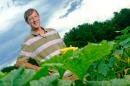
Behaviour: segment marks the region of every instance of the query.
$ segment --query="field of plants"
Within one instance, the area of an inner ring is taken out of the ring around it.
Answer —
[[[43,62],[40,64],[41,68],[39,71],[37,71],[30,69],[25,69],[23,65],[20,68],[12,70],[9,72],[0,72],[0,86],[130,86],[130,37],[130,27],[127,27],[127,28],[121,31],[122,35],[117,37],[116,38],[116,39],[112,41],[108,41],[104,40],[102,42],[98,43],[88,43],[85,47],[77,49],[76,48],[64,49],[60,55],[55,56],[48,60]],[[50,75],[48,71],[53,70],[57,72],[55,73]],[[69,71],[69,76],[65,77],[66,70],[67,71]]]

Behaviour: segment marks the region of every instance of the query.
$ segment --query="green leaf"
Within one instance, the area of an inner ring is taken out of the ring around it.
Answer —
[[[98,65],[98,72],[104,75],[105,76],[106,76],[108,71],[109,71],[109,68],[107,64],[101,63]]]
[[[112,48],[113,50],[113,44],[111,43],[106,42],[108,41],[103,41],[99,44],[89,43],[88,45],[83,48],[79,49],[76,51],[75,52],[69,51],[63,55],[61,55],[55,56],[50,59],[46,61],[41,64],[43,66],[47,66],[47,64],[59,64],[63,65],[60,67],[63,68],[58,70],[61,70],[62,72],[62,69],[67,70],[69,70],[73,73],[77,75],[79,79],[83,79],[84,75],[85,75],[87,70],[89,67],[93,62],[98,60],[111,53]]]
[[[45,67],[42,67],[39,71],[38,70],[32,78],[32,80],[36,80],[41,78],[41,77],[49,75],[48,67],[44,66]]]
[[[130,80],[129,82],[130,78],[130,77],[126,76],[128,77],[126,77],[122,79],[114,79],[106,81],[88,81],[86,86],[129,86],[130,84]]]
[[[34,70],[30,70],[30,69],[25,70],[24,67],[20,67],[18,70],[14,70],[9,73],[9,74],[4,77],[0,79],[0,86],[22,86],[26,84],[32,77],[34,74]]]
[[[119,45],[123,46],[126,45],[129,41],[130,43],[130,38],[128,38],[124,40],[119,43]],[[130,46],[130,45],[129,44],[129,46]]]
[[[58,80],[58,82],[57,86],[73,86],[74,82],[75,81],[67,80]],[[81,86],[81,85],[80,84],[80,86]]]
[[[49,69],[52,68],[50,69],[54,69],[58,70],[59,74],[60,74],[60,78],[62,78],[65,71],[65,68],[63,66],[64,62],[68,59],[72,57],[73,53],[73,51],[68,51],[63,55],[57,55],[51,58],[46,61],[41,63],[40,65],[43,67],[45,67],[45,66],[49,68]]]
[[[63,67],[63,64],[59,63],[47,63],[43,65],[49,68],[47,69],[54,70],[58,70],[59,74],[60,74],[60,78],[62,78],[64,74],[65,70]]]
[[[115,62],[116,62],[116,58],[112,57],[110,57],[109,60],[109,62],[108,66],[111,67],[112,67]]]
[[[44,66],[49,63],[59,63],[63,64],[63,63],[65,60],[70,58],[71,56],[72,58],[73,52],[74,51],[68,51],[63,55],[57,55],[52,57],[44,62],[42,62],[41,61],[40,66]]]
[[[59,74],[52,74],[54,75],[50,76],[43,77],[38,80],[34,80],[30,82],[30,86],[57,86],[57,81],[59,77]]]
[[[111,53],[112,48],[112,44],[110,44],[106,41],[102,41],[100,44],[96,44],[90,43],[88,45],[81,49],[73,53],[77,53],[78,51],[78,54],[77,55],[73,55],[73,56],[72,58],[65,61],[64,63],[64,67],[72,72],[77,75],[79,79],[83,79],[83,78],[86,73],[86,72],[89,67],[94,61],[98,60]]]
[[[0,71],[0,78],[4,77],[6,74]]]
[[[57,69],[60,75],[60,78],[62,78],[65,72],[65,69],[61,66],[55,66],[54,70],[55,69]]]

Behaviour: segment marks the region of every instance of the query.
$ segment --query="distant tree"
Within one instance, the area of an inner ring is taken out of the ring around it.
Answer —
[[[0,71],[4,72],[8,72],[7,73],[17,68],[15,67],[17,66],[9,66],[4,68]]]
[[[118,30],[121,30],[127,27],[128,26],[130,26],[130,9],[125,9],[127,8],[123,9],[119,12],[120,13],[114,12],[114,16],[112,20],[111,21],[113,22],[114,26],[118,28]]]
[[[103,40],[111,40],[115,39],[116,35],[117,36],[121,34],[116,32],[120,32],[120,30],[122,30],[128,26],[130,26],[130,9],[122,9],[119,13],[115,12],[114,11],[114,16],[111,20],[107,20],[103,22],[98,22],[96,21],[92,24],[87,23],[80,25],[76,26],[78,27],[73,27],[69,32],[64,35],[64,40],[66,45],[68,46],[72,45],[73,46],[82,47],[86,45],[87,45],[88,42],[99,42]]]
[[[87,28],[91,28],[91,25],[86,23],[87,24],[83,24],[76,27],[77,28],[71,28],[73,29],[69,32],[65,34],[64,39],[65,44],[68,46],[73,45],[71,46],[76,46],[80,47],[84,46],[89,42],[86,40],[90,40],[91,42],[95,41],[95,39],[92,33],[92,30],[90,29],[85,29]]]

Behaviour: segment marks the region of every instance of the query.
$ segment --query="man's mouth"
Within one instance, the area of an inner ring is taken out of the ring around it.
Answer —
[[[35,25],[39,24],[39,22],[34,22]]]

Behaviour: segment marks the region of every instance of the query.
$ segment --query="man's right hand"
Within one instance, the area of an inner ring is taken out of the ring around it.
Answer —
[[[16,63],[16,67],[19,67],[20,65],[24,65],[25,67],[30,69],[39,70],[40,68],[41,67],[37,66],[31,64],[27,62],[21,61],[17,61]]]

